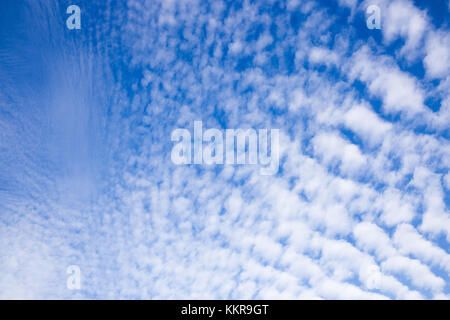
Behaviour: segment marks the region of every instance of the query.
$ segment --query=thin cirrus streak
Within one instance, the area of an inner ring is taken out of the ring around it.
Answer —
[[[67,29],[66,1],[2,1],[0,29],[0,298],[127,298],[138,299],[193,298],[272,299],[276,298],[371,299],[449,299],[449,263],[448,244],[450,239],[449,198],[449,51],[448,8],[402,0],[370,2],[380,7],[381,29],[366,28],[366,1],[339,1],[335,4],[321,1],[252,2],[232,3],[217,1],[108,1],[94,3],[80,0],[81,28]],[[257,166],[243,164],[175,165],[171,160],[171,133],[178,128],[191,130],[197,120],[206,128],[229,129],[279,129],[279,168],[275,175],[261,175]],[[79,282],[68,277],[74,269],[81,277]]]

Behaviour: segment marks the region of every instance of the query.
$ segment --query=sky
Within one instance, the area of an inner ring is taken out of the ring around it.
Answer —
[[[449,1],[375,0],[202,1],[198,0],[0,1],[0,299],[450,299],[450,239],[450,5]],[[279,170],[274,175],[261,175],[257,164],[176,164],[171,161],[172,131],[180,127],[192,131],[194,121],[202,121],[204,129],[279,129]],[[76,4],[81,10],[81,29],[67,28],[67,6]],[[373,4],[380,9],[380,28],[368,29],[366,9]],[[79,269],[79,288],[68,285],[70,265]]]

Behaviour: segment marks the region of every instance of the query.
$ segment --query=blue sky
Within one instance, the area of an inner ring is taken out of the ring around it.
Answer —
[[[448,1],[374,0],[300,1],[143,1],[3,1],[0,6],[0,298],[55,299],[177,299],[449,299],[450,204],[450,41]],[[250,165],[176,165],[171,162],[171,132],[177,128],[191,129],[198,119],[205,128],[280,129],[280,169],[276,175],[261,176],[258,167]],[[81,8],[81,30],[68,30],[66,8],[73,3]],[[381,29],[367,29],[365,11],[370,4],[380,7]],[[81,290],[71,290],[66,286],[68,266],[80,266]]]

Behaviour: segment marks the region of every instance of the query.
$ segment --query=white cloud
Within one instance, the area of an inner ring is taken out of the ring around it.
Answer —
[[[344,122],[347,127],[351,129],[368,142],[372,146],[376,144],[381,143],[384,138],[393,125],[387,122],[382,120],[376,113],[366,107],[362,106],[355,106],[345,113],[344,118]]]
[[[396,256],[387,259],[386,261],[382,263],[382,269],[388,272],[400,274],[404,274],[415,286],[429,290],[433,292],[438,292],[443,289],[445,283],[443,279],[434,275],[429,269],[426,265],[421,264],[418,260],[416,260],[401,256]]]
[[[415,52],[419,47],[423,38],[428,25],[426,14],[417,8],[409,1],[402,1],[392,1],[387,8],[387,12],[383,18],[384,23],[382,29],[385,40],[389,43],[400,37],[406,38],[405,44],[401,50],[401,53],[406,56],[410,56],[414,57],[418,54]]]
[[[414,218],[415,214],[415,209],[412,204],[412,201],[409,200],[407,195],[403,196],[400,191],[391,188],[391,189],[386,190],[378,200],[376,205],[382,212],[380,219],[383,223],[389,226],[393,226],[403,222],[410,222]]]
[[[441,32],[431,32],[427,38],[426,45],[426,55],[424,59],[424,65],[426,69],[427,76],[434,78],[438,78],[447,77],[450,72],[450,37],[447,33]]]
[[[438,266],[445,270],[446,272],[450,272],[450,256],[441,248],[436,246],[421,235],[417,231],[412,225],[406,224],[402,224],[397,227],[393,240],[401,253],[407,255],[411,254],[415,257]]]
[[[364,46],[355,53],[348,67],[350,70],[350,75],[352,79],[356,78],[366,83],[370,93],[383,99],[383,108],[388,113],[402,112],[407,115],[414,115],[424,111],[424,93],[417,81],[414,77],[400,70],[390,59],[385,56],[377,56],[372,54],[367,46]]]
[[[366,159],[357,146],[348,142],[339,136],[331,133],[320,133],[313,138],[314,152],[323,159],[324,163],[331,165],[334,163],[339,163],[341,170],[346,174],[351,174],[363,169],[366,163]]]
[[[353,230],[353,233],[357,241],[358,246],[364,249],[369,251],[373,250],[378,258],[387,258],[395,254],[396,252],[391,243],[389,235],[385,233],[382,229],[375,224],[370,222],[362,222],[355,226]]]
[[[310,52],[309,55],[309,61],[314,64],[324,64],[328,66],[333,65],[338,65],[339,63],[339,57],[337,53],[326,48],[317,47],[313,47]]]

